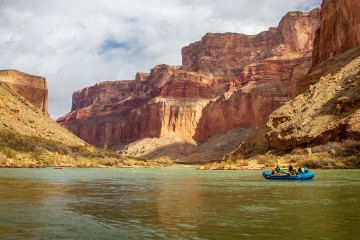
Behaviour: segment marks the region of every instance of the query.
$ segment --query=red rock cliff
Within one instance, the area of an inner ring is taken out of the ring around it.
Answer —
[[[97,146],[103,146],[104,144],[113,145],[134,141],[140,138],[151,137],[159,137],[173,133],[183,139],[190,139],[194,134],[197,123],[201,115],[201,111],[208,101],[216,96],[210,86],[212,79],[205,75],[197,73],[184,71],[179,67],[163,65],[158,65],[152,69],[150,74],[138,73],[134,81],[120,81],[101,83],[74,93],[73,98],[73,111],[57,120],[66,126],[77,135],[88,142]]]
[[[72,102],[72,111],[80,109],[85,108],[94,104],[109,104],[119,102],[129,97],[134,87],[134,81],[114,81],[112,82],[107,82],[99,83],[94,86],[82,89],[82,90],[73,93]]]
[[[183,69],[187,71],[194,71],[213,74],[215,78],[214,86],[221,91],[228,90],[227,86],[231,80],[237,79],[242,77],[244,73],[244,67],[250,64],[261,60],[268,59],[276,60],[283,59],[294,59],[306,57],[310,57],[311,55],[315,29],[319,26],[320,10],[315,9],[309,13],[297,12],[291,12],[284,16],[277,28],[272,28],[257,35],[246,35],[233,33],[217,34],[207,34],[198,42],[192,44],[182,49],[183,61]]]
[[[271,112],[292,98],[292,86],[297,84],[292,82],[293,73],[295,68],[304,64],[311,65],[312,43],[314,39],[315,31],[319,23],[319,8],[308,13],[296,12],[288,13],[281,21],[278,28],[272,28],[255,36],[251,36],[231,34],[219,34],[206,36],[200,42],[183,49],[185,69],[194,70],[201,72],[211,72],[214,76],[216,89],[224,89],[226,83],[228,92],[205,107],[196,132],[195,138],[204,141],[216,133],[223,132],[238,126],[254,128],[265,124]],[[295,73],[303,76],[307,73],[307,69]]]
[[[360,139],[360,14],[360,2],[356,0],[323,0],[322,7],[321,24],[316,36],[314,50],[314,65],[312,71],[305,77],[313,83],[308,90],[272,113],[266,125],[271,129],[267,134],[269,146],[280,149],[293,149],[299,147],[309,147],[328,144],[330,142],[346,142],[343,140],[354,141],[358,146]],[[344,148],[349,147],[345,143]]]
[[[88,142],[97,146],[110,145],[117,145],[134,141],[143,138],[173,136],[180,141],[195,144],[194,139],[204,141],[218,133],[226,131],[236,127],[255,127],[265,122],[271,111],[290,99],[290,81],[293,69],[306,62],[311,62],[312,43],[314,38],[314,33],[319,23],[319,8],[308,13],[296,12],[288,13],[281,21],[278,27],[253,36],[232,33],[218,34],[207,34],[198,42],[183,48],[183,67],[176,66],[158,65],[151,70],[150,74],[138,73],[134,81],[121,81],[101,83],[74,93],[72,112],[58,119],[60,123],[66,126],[77,135]]]
[[[324,0],[321,7],[321,25],[316,34],[316,38],[314,46],[313,65],[315,65],[324,61],[335,55],[356,47],[360,45],[360,17],[359,13],[360,5],[360,1],[356,0]]]
[[[0,73],[0,82],[6,83],[8,85],[12,88],[22,96],[28,101],[43,112],[43,113],[48,114],[48,92],[47,88],[46,79],[42,77],[34,76],[14,70],[2,70]]]

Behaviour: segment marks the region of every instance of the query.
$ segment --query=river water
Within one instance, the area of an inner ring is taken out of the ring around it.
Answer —
[[[183,166],[157,169],[0,169],[0,239],[171,239],[358,239],[360,232],[360,170],[315,170],[315,179],[311,181],[271,181],[263,179],[260,171],[201,171]]]

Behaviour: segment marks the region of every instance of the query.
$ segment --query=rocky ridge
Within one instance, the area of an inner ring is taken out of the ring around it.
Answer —
[[[171,146],[179,146],[166,155],[173,159],[191,158],[192,153],[199,160],[206,160],[199,154],[195,154],[203,143],[216,136],[222,135],[227,136],[235,128],[247,129],[256,127],[265,123],[269,114],[275,109],[291,99],[291,89],[295,80],[307,73],[308,67],[304,67],[297,71],[297,78],[293,78],[294,69],[300,66],[310,66],[313,38],[320,19],[319,8],[308,13],[292,12],[284,16],[277,27],[253,36],[232,33],[216,34],[207,34],[198,42],[182,49],[183,63],[181,67],[175,66],[159,65],[153,68],[149,74],[138,73],[134,81],[120,81],[101,83],[74,93],[72,111],[57,120],[82,139],[98,147],[111,146],[127,154],[152,159],[162,154],[161,150]],[[160,142],[164,141],[168,144],[154,144],[153,148],[145,147],[149,141]],[[232,145],[236,147],[244,136],[243,130],[236,140]],[[208,160],[217,160],[207,156]]]
[[[355,0],[343,0],[339,1],[335,0],[323,0],[321,8],[321,12],[322,16],[321,21],[321,28],[318,29],[316,33],[316,37],[314,45],[313,66],[314,66],[338,54],[350,49],[358,47],[360,44],[360,18],[359,16],[360,2]]]
[[[276,110],[271,114],[267,126],[271,129],[267,134],[269,146],[279,149],[293,149],[297,147],[309,147],[326,144],[330,142],[340,142],[346,140],[360,141],[360,48],[335,56],[337,62],[328,70],[323,72],[322,76],[316,84],[312,85],[308,91]],[[323,70],[323,66],[329,63],[325,62],[316,67],[314,71]]]
[[[324,0],[322,4],[321,24],[316,37],[313,57],[314,63],[311,72],[302,79],[302,86],[309,89],[305,92],[276,110],[271,114],[266,125],[269,129],[265,133],[267,140],[267,147],[289,151],[298,148],[308,148],[314,151],[325,150],[333,154],[344,149],[350,148],[352,154],[359,155],[360,143],[360,46],[359,38],[360,23],[360,16],[356,13],[360,12],[360,3],[355,0],[336,1],[332,0]]]
[[[41,77],[34,77],[30,75],[12,70],[10,71],[0,71],[0,167],[49,167],[53,166],[64,167],[91,167],[116,166],[123,167],[125,158],[117,154],[100,150],[88,144],[77,137],[64,127],[53,121],[44,111],[48,101],[46,83],[45,79]],[[130,166],[138,163],[133,161],[128,163]],[[37,99],[38,95],[42,98]]]
[[[48,92],[47,88],[46,79],[42,77],[30,75],[25,73],[14,70],[0,70],[0,82],[5,83],[22,96],[29,102],[42,111],[43,113],[48,114]]]

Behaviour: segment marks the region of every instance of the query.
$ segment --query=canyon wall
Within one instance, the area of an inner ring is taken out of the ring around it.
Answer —
[[[360,141],[360,37],[360,3],[356,0],[344,0],[340,1],[330,0],[324,0],[322,5],[321,24],[315,40],[313,69],[305,79],[311,79],[312,84],[308,90],[272,113],[267,125],[271,129],[267,134],[269,146],[280,149],[293,149],[297,147],[309,147],[327,144],[333,142]]]
[[[201,40],[182,49],[183,62],[182,66],[157,65],[148,73],[138,73],[133,81],[118,81],[101,83],[74,93],[72,111],[57,121],[66,126],[79,137],[96,146],[121,146],[141,139],[152,138],[166,139],[170,146],[178,143],[182,146],[189,145],[196,147],[213,137],[235,128],[253,128],[264,124],[272,111],[283,104],[291,98],[291,89],[294,69],[303,64],[311,65],[311,56],[314,34],[320,19],[319,8],[308,13],[298,12],[290,12],[281,20],[278,27],[255,35],[248,35],[232,33],[216,34],[206,34]],[[139,150],[146,148],[148,142],[142,141],[137,144],[131,144],[126,147],[127,153],[141,157],[154,156],[155,149],[148,149],[147,153]],[[229,134],[236,140],[235,133],[243,134],[248,131],[239,131]],[[188,154],[188,148],[180,147],[178,151]],[[305,71],[297,71],[297,76],[304,75]]]
[[[359,18],[360,1],[356,0],[324,0],[321,7],[321,28],[317,32],[314,47],[313,64],[314,66],[326,60],[335,55],[356,47],[360,45],[360,16]]]
[[[218,133],[227,131],[235,127],[243,127],[254,128],[265,124],[271,112],[291,99],[301,78],[306,75],[308,68],[299,70],[299,66],[311,65],[312,47],[316,29],[319,23],[320,13],[319,9],[315,9],[309,13],[295,12],[288,13],[280,22],[278,28],[272,28],[255,36],[227,34],[222,35],[218,34],[206,36],[198,43],[193,44],[183,50],[184,57],[183,64],[185,69],[194,70],[207,73],[213,71],[215,82],[215,89],[224,89],[228,91],[204,108],[196,133],[194,137],[201,142]],[[216,78],[225,82],[216,82]],[[229,53],[234,52],[235,56]]]
[[[248,35],[232,33],[218,34],[207,34],[198,42],[192,44],[182,49],[182,54],[183,58],[182,65],[184,70],[211,74],[215,77],[214,87],[219,92],[229,90],[229,86],[232,83],[241,85],[251,77],[252,73],[243,69],[248,65],[265,59],[272,60],[289,60],[307,57],[311,57],[314,33],[319,24],[320,13],[320,9],[314,9],[308,13],[300,12],[290,12],[283,17],[277,28],[272,27],[267,31],[262,32],[256,35]],[[242,75],[247,74],[247,76]]]
[[[28,101],[43,112],[43,113],[48,114],[48,93],[47,86],[45,78],[31,75],[14,70],[0,70],[0,82],[5,83],[18,93]]]
[[[190,139],[194,134],[197,122],[201,115],[202,108],[212,99],[216,96],[211,87],[212,79],[205,75],[197,73],[183,71],[180,67],[163,65],[158,65],[152,69],[150,74],[138,73],[134,81],[116,81],[97,84],[92,87],[86,88],[73,94],[73,111],[57,120],[58,122],[64,124],[79,137],[96,146],[113,145],[131,142],[141,138],[152,137],[162,137],[172,132],[182,139]]]

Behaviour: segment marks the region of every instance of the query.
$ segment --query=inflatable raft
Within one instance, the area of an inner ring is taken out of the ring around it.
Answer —
[[[295,174],[292,174],[288,172],[285,172],[275,173],[271,171],[263,171],[262,175],[263,175],[264,178],[274,180],[306,180],[311,179],[314,177],[314,173],[305,168],[303,171],[300,171]]]

